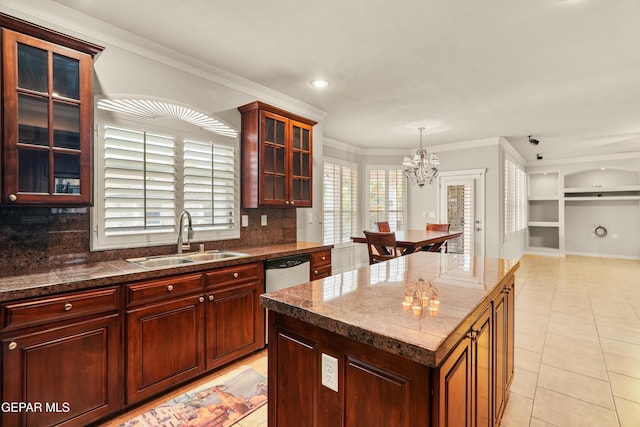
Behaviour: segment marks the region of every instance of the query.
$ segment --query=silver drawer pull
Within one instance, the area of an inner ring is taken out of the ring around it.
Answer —
[[[15,202],[17,200],[17,196],[13,194],[11,194],[10,196],[9,194],[9,199],[11,202]]]
[[[172,285],[169,285],[168,284],[167,289],[170,293],[174,288],[174,286]]]
[[[208,298],[211,302],[212,301],[214,300],[214,296],[213,295],[209,295]]]
[[[321,260],[325,261],[323,260],[326,260],[326,256],[322,256],[321,259]]]
[[[9,343],[8,348],[10,350],[15,350],[18,346],[16,342],[15,341],[11,341],[13,342]]]
[[[64,310],[66,311],[70,311],[72,308],[73,307],[71,303],[66,303],[64,306]]]
[[[318,270],[314,270],[314,274],[317,275],[319,274],[319,271]]]
[[[239,276],[240,275],[236,272],[232,274],[234,275],[233,276],[234,278],[238,278]]]

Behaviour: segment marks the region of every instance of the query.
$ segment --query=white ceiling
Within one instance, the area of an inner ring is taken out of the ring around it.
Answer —
[[[371,0],[324,0],[311,3],[298,0],[111,0],[107,1],[55,0],[64,5],[217,67],[327,111],[324,136],[366,148],[415,147],[418,142],[418,127],[425,126],[424,143],[430,146],[504,135],[529,162],[540,152],[546,160],[640,151],[640,0]],[[330,87],[320,91],[309,86],[309,80],[322,77],[330,81]],[[541,141],[538,147],[528,144],[527,134]]]

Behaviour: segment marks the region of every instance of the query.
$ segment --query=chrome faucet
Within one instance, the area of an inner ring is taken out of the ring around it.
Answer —
[[[192,221],[191,214],[185,209],[181,214],[179,220],[179,228],[177,240],[177,253],[181,254],[183,250],[190,250],[190,241],[194,236],[194,231],[192,227]],[[183,235],[182,237],[184,225],[183,221],[186,214],[188,220],[187,243],[183,245]]]

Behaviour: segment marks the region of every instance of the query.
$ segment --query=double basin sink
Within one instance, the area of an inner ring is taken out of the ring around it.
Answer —
[[[206,252],[188,253],[182,254],[164,255],[136,258],[127,259],[127,261],[145,268],[165,267],[178,266],[186,264],[220,261],[229,259],[245,257],[249,254],[230,251],[208,251]]]

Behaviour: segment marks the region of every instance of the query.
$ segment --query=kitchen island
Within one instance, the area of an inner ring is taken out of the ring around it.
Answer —
[[[514,273],[520,265],[518,261],[421,252],[261,296],[261,303],[269,309],[269,427],[281,427],[307,425],[322,426],[498,426],[507,399],[513,373]]]

